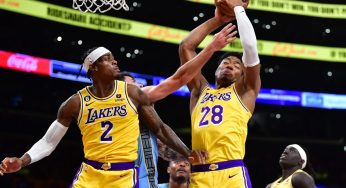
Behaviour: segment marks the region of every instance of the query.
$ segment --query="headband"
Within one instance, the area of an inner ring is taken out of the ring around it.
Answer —
[[[109,53],[111,52],[107,49],[103,47],[99,47],[94,50],[84,59],[83,66],[86,70],[86,72],[88,72],[89,66],[92,64],[98,59],[102,56],[108,53]]]
[[[306,153],[302,147],[297,144],[293,144],[286,147],[292,147],[296,149],[297,149],[297,150],[301,157],[304,162],[302,166],[302,169],[304,169],[307,163],[307,157]]]

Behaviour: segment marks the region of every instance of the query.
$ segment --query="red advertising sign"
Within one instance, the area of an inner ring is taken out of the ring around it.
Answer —
[[[50,60],[48,59],[40,58],[27,55],[9,52],[4,51],[0,51],[0,67],[19,71],[34,73],[36,74],[49,75],[50,71]]]

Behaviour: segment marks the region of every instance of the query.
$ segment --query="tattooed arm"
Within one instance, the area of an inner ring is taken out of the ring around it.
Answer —
[[[130,97],[137,107],[140,121],[150,129],[162,142],[168,146],[181,154],[187,158],[191,157],[190,160],[195,160],[204,164],[205,160],[206,153],[202,151],[191,151],[181,140],[170,127],[163,122],[158,115],[151,104],[147,96],[137,87],[132,85],[128,85],[128,92]]]

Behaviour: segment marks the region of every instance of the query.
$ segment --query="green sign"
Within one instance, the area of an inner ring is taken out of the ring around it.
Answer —
[[[292,14],[306,16],[318,17],[325,18],[346,19],[346,5],[336,4],[329,4],[309,2],[300,1],[292,0],[250,0],[250,5],[249,3],[248,9],[263,11],[267,11],[281,13]],[[187,0],[189,1],[198,3],[209,4],[214,5],[214,0]]]
[[[70,25],[124,35],[175,44],[179,44],[184,37],[190,32],[188,31],[182,30],[158,25],[119,18],[99,14],[85,13],[69,8],[59,6],[32,0],[0,0],[0,9],[36,17]],[[260,55],[274,56],[283,57],[303,59],[346,63],[346,48],[342,48],[328,47],[290,43],[277,42],[273,41],[258,40],[258,50]],[[237,40],[224,48],[223,51],[234,51],[241,52],[242,48],[239,40]],[[203,48],[212,40],[212,36],[208,36],[201,44],[199,47]]]

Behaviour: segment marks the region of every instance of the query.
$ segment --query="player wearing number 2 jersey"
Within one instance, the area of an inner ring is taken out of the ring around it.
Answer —
[[[12,157],[8,157],[3,160],[0,166],[0,174],[16,172],[27,165],[40,160],[49,155],[55,148],[65,134],[72,120],[76,121],[81,131],[85,155],[85,159],[78,172],[71,187],[96,188],[113,187],[111,188],[138,187],[138,172],[135,166],[135,162],[137,156],[139,129],[139,119],[165,144],[192,160],[201,161],[205,161],[198,151],[190,151],[175,134],[170,127],[163,123],[153,108],[148,98],[137,86],[131,85],[121,81],[114,81],[119,73],[117,62],[110,51],[103,47],[97,47],[89,50],[86,54],[83,65],[91,78],[93,83],[72,96],[63,103],[59,109],[56,120],[52,123],[44,136],[27,152],[20,158]]]
[[[190,108],[192,128],[192,148],[206,150],[210,156],[205,164],[192,163],[191,187],[196,187],[201,188],[208,187],[229,188],[227,187],[237,188],[252,187],[243,159],[245,154],[245,143],[247,135],[247,123],[255,107],[255,101],[260,88],[260,70],[259,59],[256,44],[256,37],[252,26],[242,6],[235,6],[234,10],[238,26],[238,31],[244,52],[242,57],[237,54],[228,53],[221,57],[219,65],[215,73],[216,86],[215,89],[211,88],[206,80],[200,72],[192,81],[188,83],[188,87],[191,93],[190,104]],[[180,44],[179,51],[181,63],[184,64],[196,55],[195,50],[207,35],[220,26],[225,23],[233,19],[222,15],[216,7],[215,17],[208,20],[193,30]]]

